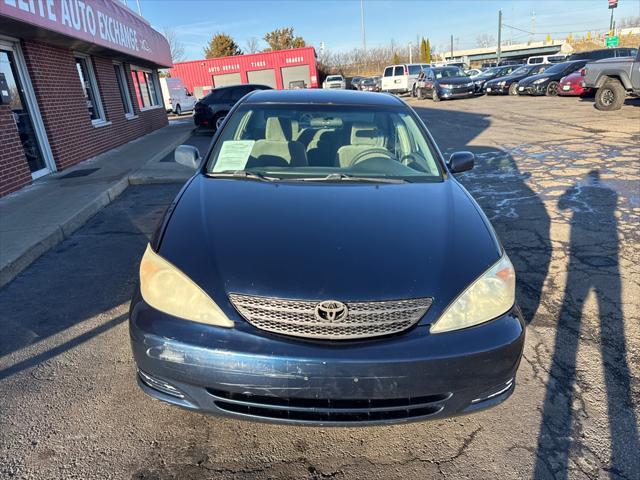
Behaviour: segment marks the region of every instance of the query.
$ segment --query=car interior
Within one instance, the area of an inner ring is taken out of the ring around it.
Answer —
[[[440,176],[432,151],[423,134],[409,114],[404,113],[381,111],[320,111],[316,109],[304,111],[289,109],[256,109],[235,115],[225,128],[221,144],[231,141],[254,141],[244,168],[275,171],[288,170],[290,174],[295,169],[297,173],[310,172],[325,172],[338,171],[387,175],[391,176],[420,175]],[[212,159],[219,153],[214,150]]]

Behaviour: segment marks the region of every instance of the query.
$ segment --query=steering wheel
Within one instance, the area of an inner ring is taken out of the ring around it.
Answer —
[[[359,153],[352,159],[351,164],[352,167],[370,158],[374,157],[379,157],[381,156],[386,157],[391,160],[396,160],[395,156],[386,149],[382,147],[373,147],[370,149],[366,150]]]

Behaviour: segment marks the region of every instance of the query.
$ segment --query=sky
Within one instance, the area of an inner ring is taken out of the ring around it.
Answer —
[[[363,0],[366,43],[368,47],[386,45],[392,40],[398,45],[415,44],[418,36],[428,37],[435,51],[449,50],[450,36],[454,35],[454,49],[476,48],[478,36],[486,33],[497,39],[498,10],[503,12],[503,39],[515,43],[545,39],[549,33],[552,38],[563,39],[569,34],[580,35],[608,30],[610,14],[606,0]],[[360,0],[216,0],[138,0],[143,16],[159,31],[168,28],[173,30],[185,49],[186,60],[203,59],[203,48],[214,33],[223,32],[231,35],[242,49],[246,49],[248,39],[255,38],[260,39],[260,47],[265,47],[264,34],[276,28],[292,26],[296,34],[318,50],[322,41],[327,51],[337,52],[362,47]],[[618,8],[614,12],[614,19],[640,15],[640,0],[619,0]],[[136,0],[126,0],[131,9],[137,10]]]

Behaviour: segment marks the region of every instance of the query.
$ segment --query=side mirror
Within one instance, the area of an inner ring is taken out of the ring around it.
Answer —
[[[475,159],[474,154],[468,151],[459,151],[461,152],[456,152],[451,155],[448,162],[448,166],[451,173],[459,173],[470,170],[474,167]]]
[[[188,145],[180,145],[175,149],[174,156],[175,162],[190,168],[195,169],[199,166],[200,161],[200,157],[198,149],[196,147]]]

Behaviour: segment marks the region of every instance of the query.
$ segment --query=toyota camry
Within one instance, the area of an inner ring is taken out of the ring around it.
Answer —
[[[415,421],[474,412],[501,403],[512,394],[524,343],[524,326],[515,296],[516,275],[508,256],[479,206],[453,175],[473,168],[474,154],[464,151],[451,154],[446,161],[423,122],[409,106],[395,96],[336,90],[264,91],[249,92],[228,114],[203,158],[193,146],[177,147],[175,161],[197,169],[171,205],[143,255],[139,271],[139,285],[130,307],[130,334],[140,388],[150,396],[190,410],[276,422],[351,425]]]

